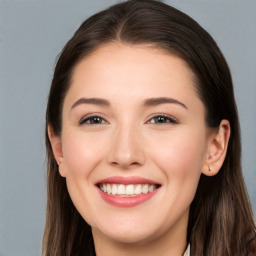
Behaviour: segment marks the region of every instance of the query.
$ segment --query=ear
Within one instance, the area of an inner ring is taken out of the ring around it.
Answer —
[[[209,136],[208,143],[208,152],[207,152],[204,164],[202,168],[202,173],[208,176],[213,176],[217,174],[221,168],[225,159],[226,155],[231,131],[230,129],[230,125],[228,120],[222,120],[220,124],[217,132],[215,131]]]
[[[55,134],[51,126],[49,124],[47,128],[48,135],[52,148],[53,153],[56,161],[59,166],[59,171],[61,176],[65,177],[65,172],[63,167],[62,169],[62,164],[64,160],[62,147],[62,143],[61,138],[60,136]]]

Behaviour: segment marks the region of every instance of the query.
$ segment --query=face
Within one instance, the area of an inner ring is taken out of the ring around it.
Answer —
[[[193,74],[184,61],[177,57],[167,54],[148,46],[128,46],[117,42],[100,47],[97,51],[83,59],[74,69],[70,88],[64,100],[61,140],[61,152],[60,174],[66,178],[68,190],[75,206],[81,215],[92,228],[94,236],[124,242],[142,242],[151,241],[164,236],[182,236],[181,232],[186,232],[189,208],[194,197],[208,148],[208,131],[205,122],[205,113],[203,104],[196,94]]]

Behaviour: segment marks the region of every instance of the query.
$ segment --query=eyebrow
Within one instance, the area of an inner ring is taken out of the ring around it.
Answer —
[[[104,106],[110,106],[109,100],[108,102],[106,99],[98,98],[81,98],[75,102],[72,106],[71,109],[72,109],[77,106],[83,104],[90,104]]]
[[[188,109],[188,107],[183,103],[175,99],[166,97],[158,97],[156,98],[150,98],[145,100],[144,102],[144,106],[156,106],[162,104],[171,103],[173,104],[177,104],[185,108],[186,109]]]
[[[186,105],[183,103],[175,99],[166,97],[157,97],[155,98],[150,98],[145,100],[143,104],[145,106],[156,106],[162,104],[170,103],[173,104],[177,104],[181,106],[186,109],[188,109]],[[72,109],[77,106],[83,104],[91,104],[96,105],[109,107],[111,105],[109,101],[105,99],[101,98],[80,98],[72,105],[71,109]]]

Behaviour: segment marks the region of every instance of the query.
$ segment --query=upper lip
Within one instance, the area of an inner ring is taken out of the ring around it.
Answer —
[[[127,176],[129,177],[121,176],[113,176],[105,179],[101,180],[96,183],[96,185],[103,183],[122,184],[126,185],[131,184],[145,184],[160,185],[160,184],[156,182],[149,179],[138,176]]]

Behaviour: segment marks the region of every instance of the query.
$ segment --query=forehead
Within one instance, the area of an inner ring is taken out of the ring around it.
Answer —
[[[71,86],[66,98],[76,98],[80,96],[95,97],[109,97],[116,101],[123,102],[128,98],[142,100],[142,98],[170,96],[185,100],[187,98],[198,98],[195,87],[195,76],[188,67],[185,61],[180,58],[148,45],[127,45],[120,43],[110,43],[112,44],[103,45],[91,54],[82,59],[74,68],[71,81]]]

